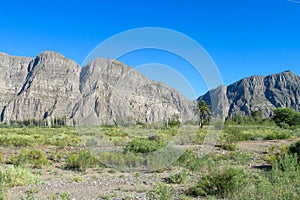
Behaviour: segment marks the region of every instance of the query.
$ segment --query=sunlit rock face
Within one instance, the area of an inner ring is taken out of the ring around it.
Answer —
[[[196,118],[194,111],[195,106],[193,102],[187,99],[178,92],[164,84],[157,82],[148,79],[132,68],[119,61],[100,58],[98,58],[81,68],[78,64],[58,53],[48,51],[40,54],[34,58],[17,57],[4,54],[0,54],[0,66],[1,70],[0,89],[1,97],[0,101],[1,111],[1,121],[36,119],[42,119],[65,118],[69,121],[74,121],[89,117],[91,114],[101,124],[142,122],[151,122],[162,121],[169,117],[175,117],[182,121],[195,120]]]

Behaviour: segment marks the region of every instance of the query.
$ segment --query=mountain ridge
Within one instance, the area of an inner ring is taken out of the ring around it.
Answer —
[[[169,117],[176,117],[182,121],[197,120],[194,110],[197,102],[189,100],[180,93],[166,84],[148,79],[136,70],[117,60],[102,58],[97,58],[82,67],[74,61],[57,52],[51,51],[44,51],[33,58],[21,56],[12,56],[0,52],[0,70],[4,73],[0,74],[0,100],[1,122],[31,119],[43,119],[50,120],[57,117],[66,117],[69,121],[87,118],[92,115],[99,124],[125,123],[162,121]],[[211,104],[211,97],[216,101],[215,115],[224,118],[236,115],[249,115],[256,110],[262,111],[264,117],[270,117],[274,109],[278,107],[290,107],[300,112],[300,77],[290,70],[265,76],[250,76],[239,80],[227,86],[223,85],[209,91],[196,100],[202,99]]]
[[[217,88],[209,91],[205,94],[199,97],[198,100],[203,100],[210,104],[210,96],[212,96],[222,87],[223,87],[222,91],[220,95],[223,96],[223,99],[219,98],[217,100],[222,108],[223,113],[222,114],[223,117],[228,117],[238,115],[250,115],[252,111],[261,110],[264,117],[268,117],[272,115],[274,109],[281,107],[290,107],[297,111],[300,111],[300,77],[290,70],[285,71],[280,73],[272,74],[265,76],[252,76],[241,79],[227,86],[220,86]]]
[[[14,88],[15,90],[8,96],[7,90],[11,90],[11,85],[9,84],[5,87],[0,87],[0,91],[3,97],[3,101],[1,101],[1,122],[20,120],[35,119],[45,119],[49,121],[53,118],[64,117],[70,121],[87,118],[91,115],[95,116],[99,124],[111,124],[116,122],[120,123],[147,122],[163,121],[167,117],[174,117],[178,118],[182,121],[191,120],[195,120],[195,114],[193,113],[194,103],[184,97],[177,91],[164,84],[149,80],[134,69],[119,61],[102,58],[97,58],[81,68],[76,62],[65,57],[59,53],[51,51],[46,51],[39,54],[34,58],[27,58],[12,56],[5,54],[0,54],[0,70],[10,71],[12,67],[22,71],[21,75],[13,79],[18,83]],[[3,76],[0,80],[1,86],[7,82],[13,82],[7,76]]]

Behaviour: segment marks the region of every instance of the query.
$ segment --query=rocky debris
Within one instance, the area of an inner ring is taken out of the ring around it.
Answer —
[[[1,118],[2,122],[14,120],[43,119],[50,121],[54,118],[66,118],[69,122],[78,121],[91,117],[99,124],[126,123],[141,122],[153,122],[162,121],[167,118],[177,118],[182,121],[191,120],[195,120],[196,116],[194,112],[194,102],[187,99],[175,90],[161,83],[152,81],[148,79],[132,68],[119,61],[100,58],[98,58],[81,68],[78,64],[73,61],[66,58],[59,53],[47,51],[40,54],[35,59],[18,57],[12,57],[5,54],[0,54],[0,66],[10,74],[15,73],[11,76],[6,75],[1,77],[0,81],[2,98],[0,102],[2,107]]]
[[[147,193],[153,190],[155,186],[169,176],[169,172],[158,173],[122,172],[117,171],[113,173],[106,172],[107,170],[100,172],[93,170],[88,171],[88,173],[83,173],[68,171],[60,169],[55,169],[58,174],[56,175],[50,174],[51,179],[42,181],[42,182],[36,185],[30,185],[11,188],[8,195],[9,199],[20,199],[20,197],[25,196],[27,191],[36,191],[32,194],[35,199],[50,199],[56,195],[54,194],[68,194],[73,199],[95,199],[99,200],[108,198],[117,200],[128,199],[149,199]],[[80,181],[76,181],[72,180],[72,177],[79,177]]]
[[[254,111],[262,111],[263,116],[267,117],[271,116],[274,109],[280,107],[290,107],[297,111],[300,111],[300,77],[295,74],[291,71],[286,71],[284,72],[267,76],[253,76],[242,79],[228,86],[222,86],[207,93],[199,98],[204,100],[211,105],[211,96],[217,104],[215,104],[219,110],[223,112],[223,117],[239,115],[250,115]]]

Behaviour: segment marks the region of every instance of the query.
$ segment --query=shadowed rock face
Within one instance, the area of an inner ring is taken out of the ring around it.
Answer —
[[[110,124],[115,121],[119,123],[124,122],[149,122],[162,121],[168,116],[177,116],[181,121],[194,120],[196,116],[193,111],[194,107],[194,103],[188,100],[175,90],[163,84],[149,80],[135,70],[118,61],[98,58],[82,68],[76,63],[55,52],[43,52],[35,58],[14,57],[4,54],[0,54],[0,67],[2,72],[0,78],[0,89],[1,97],[0,101],[1,111],[1,121],[33,119],[50,119],[54,117],[66,117],[71,120],[85,118],[92,116],[101,124]]]
[[[219,95],[217,102],[219,102],[221,109],[222,107],[224,117],[235,115],[237,114],[242,115],[246,114],[247,115],[256,110],[260,110],[266,118],[272,114],[273,110],[278,107],[288,107],[292,108],[297,111],[300,111],[300,77],[295,74],[291,71],[285,71],[285,72],[277,74],[266,76],[254,76],[243,79],[232,84],[228,86],[221,86],[222,90],[219,88],[213,90],[198,98],[204,100],[210,103],[210,96],[216,96],[213,94],[218,93]]]

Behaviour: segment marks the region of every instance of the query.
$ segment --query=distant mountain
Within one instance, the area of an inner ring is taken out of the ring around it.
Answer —
[[[181,121],[194,120],[196,117],[193,111],[194,107],[194,103],[184,97],[178,92],[164,84],[149,80],[132,68],[127,66],[119,61],[106,59],[98,58],[81,68],[78,64],[58,53],[46,51],[33,58],[10,56],[6,54],[0,53],[0,102],[1,122],[13,120],[44,119],[50,120],[54,118],[58,118],[65,117],[70,123],[73,119],[78,120],[91,116],[101,124],[124,123],[130,123],[138,121],[143,122],[151,122],[162,121],[167,117],[177,116]]]
[[[265,117],[271,116],[274,109],[280,107],[290,107],[297,111],[300,111],[300,77],[291,71],[287,71],[280,73],[267,76],[253,76],[242,79],[228,86],[221,86],[208,92],[199,98],[210,104],[211,102],[210,96],[218,103],[218,114],[224,117],[238,115],[248,115],[257,110],[263,111],[262,112]]]

